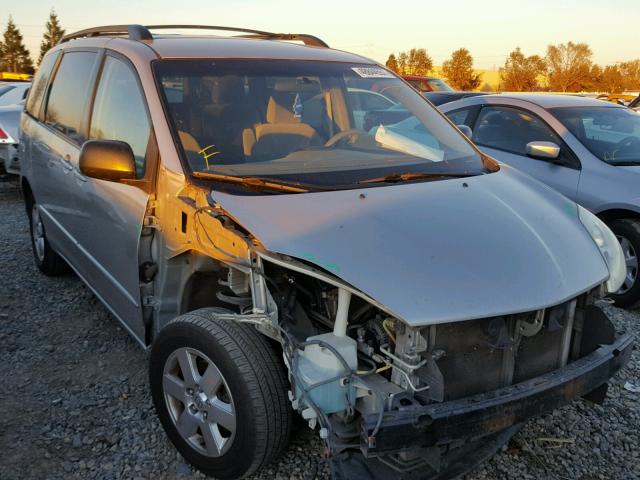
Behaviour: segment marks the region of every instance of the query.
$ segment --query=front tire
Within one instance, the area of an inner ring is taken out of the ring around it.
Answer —
[[[150,379],[153,401],[160,420],[169,438],[183,457],[203,473],[222,479],[241,478],[252,474],[276,458],[287,446],[292,420],[292,413],[287,400],[288,383],[281,359],[273,346],[252,326],[219,319],[220,309],[205,308],[179,316],[162,330],[152,347],[150,362]]]
[[[640,253],[640,221],[633,219],[620,219],[610,222],[609,226],[620,242],[625,258],[625,262],[627,266],[627,274],[625,282],[619,291],[610,296],[615,301],[615,305],[624,308],[634,308],[640,305],[640,285],[638,267],[639,267],[638,256]]]

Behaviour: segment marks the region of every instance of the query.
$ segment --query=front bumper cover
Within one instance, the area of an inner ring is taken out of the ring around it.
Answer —
[[[486,393],[444,403],[387,412],[375,439],[370,438],[377,421],[377,414],[365,416],[362,422],[362,451],[365,456],[376,456],[394,452],[411,447],[427,447],[446,444],[461,439],[471,439],[499,432],[533,417],[552,410],[588,394],[604,384],[627,362],[631,354],[633,344],[631,335],[619,335],[611,345],[602,345],[591,353],[559,369],[523,382]]]

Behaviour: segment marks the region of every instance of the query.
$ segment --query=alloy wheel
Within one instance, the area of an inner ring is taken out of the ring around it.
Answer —
[[[43,262],[45,254],[45,240],[44,227],[41,218],[39,214],[39,209],[37,204],[34,204],[32,210],[31,221],[32,225],[31,232],[35,250],[38,261]]]
[[[633,286],[637,278],[638,272],[638,260],[636,252],[631,242],[623,236],[617,235],[618,240],[622,248],[627,271],[623,286],[615,293],[619,295],[627,293]]]
[[[163,389],[165,401],[172,420],[180,436],[193,448],[201,454],[210,457],[220,457],[228,451],[234,440],[236,429],[236,411],[233,399],[225,378],[213,362],[203,353],[193,348],[182,347],[172,352],[165,364],[163,375]]]

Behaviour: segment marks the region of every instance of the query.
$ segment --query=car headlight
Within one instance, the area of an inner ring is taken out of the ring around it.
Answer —
[[[609,293],[614,293],[620,289],[624,282],[626,275],[626,266],[622,249],[616,237],[606,224],[591,212],[582,207],[578,206],[579,218],[591,236],[598,247],[604,259],[609,271],[610,276],[606,284]]]

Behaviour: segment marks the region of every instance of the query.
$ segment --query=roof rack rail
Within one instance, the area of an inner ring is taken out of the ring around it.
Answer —
[[[221,26],[193,25],[153,25],[145,26],[134,24],[132,25],[118,25],[95,27],[78,31],[64,36],[60,39],[59,43],[63,43],[78,38],[87,37],[121,35],[127,35],[129,39],[140,41],[150,41],[154,38],[149,30],[174,29],[189,29],[226,31],[244,33],[238,37],[244,38],[248,38],[274,40],[301,41],[306,45],[324,48],[329,48],[328,44],[314,35],[304,34],[274,33],[265,31],[241,28]]]
[[[65,35],[59,40],[58,44],[60,44],[75,39],[85,37],[107,36],[118,35],[122,35],[126,34],[131,40],[146,41],[154,39],[147,28],[141,25],[133,24],[131,25],[115,25],[96,27],[85,29]]]

